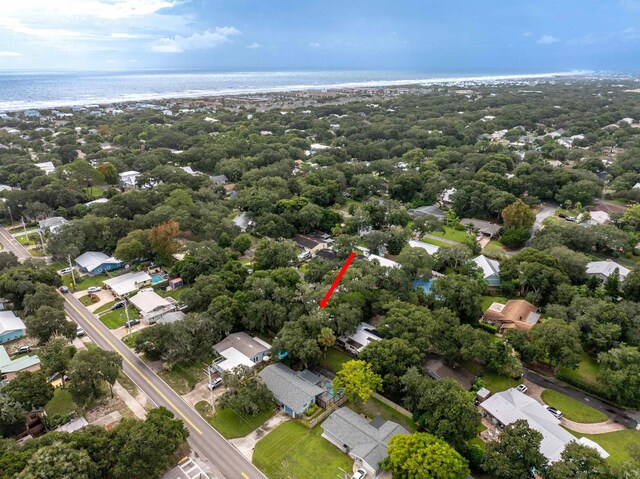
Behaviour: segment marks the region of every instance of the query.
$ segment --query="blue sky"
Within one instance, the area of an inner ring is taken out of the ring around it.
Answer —
[[[534,72],[576,69],[636,71],[640,57],[640,0],[248,0],[12,0],[0,2],[0,70],[196,68],[231,70],[317,69],[402,70],[447,73]]]

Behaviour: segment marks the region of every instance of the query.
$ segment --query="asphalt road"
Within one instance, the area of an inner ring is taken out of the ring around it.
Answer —
[[[601,400],[577,389],[529,369],[525,369],[523,377],[529,381],[542,387],[550,389],[570,397],[575,400],[592,407],[602,412],[615,421],[630,429],[636,429],[640,416],[637,411],[633,411],[625,410]]]
[[[189,443],[192,448],[199,456],[208,461],[218,479],[267,479],[262,473],[209,424],[142,361],[72,295],[59,293],[65,300],[65,311],[91,338],[100,348],[116,352],[123,357],[123,371],[156,405],[165,407],[174,413],[177,418],[182,420],[190,432]]]
[[[0,242],[4,245],[5,251],[14,253],[20,262],[23,262],[27,259],[32,258],[32,257],[24,246],[21,245],[11,234],[8,230],[3,227],[0,227]]]

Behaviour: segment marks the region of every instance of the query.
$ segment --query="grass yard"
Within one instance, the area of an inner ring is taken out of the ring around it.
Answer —
[[[135,338],[139,331],[135,331],[129,335],[129,334],[121,338],[121,341],[130,348],[133,349],[135,346]]]
[[[98,313],[109,310],[112,305],[115,304],[116,300],[114,300],[104,304],[95,310],[94,313]]]
[[[163,289],[157,290],[156,293],[163,297],[170,297],[176,300],[180,300],[181,296],[188,288],[189,287],[182,287],[175,290],[167,291]]]
[[[545,404],[556,408],[563,412],[564,417],[572,421],[583,423],[595,423],[607,421],[608,417],[604,413],[562,394],[546,388],[542,393],[541,397]]]
[[[328,350],[320,361],[320,366],[329,370],[337,373],[341,369],[343,364],[353,359],[346,354],[336,349],[332,348]]]
[[[464,242],[467,237],[469,236],[465,230],[460,231],[448,226],[444,226],[445,232],[439,231],[435,231],[430,234],[450,240],[458,242]]]
[[[322,428],[317,426],[310,430],[300,423],[292,420],[280,425],[257,443],[253,455],[253,463],[271,479],[335,479],[339,472],[339,468],[348,471],[352,470],[352,460],[345,454],[328,441],[321,437]]]
[[[104,192],[101,188],[97,187],[85,187],[83,190],[84,192],[94,198],[99,198],[103,197]]]
[[[493,258],[500,258],[505,256],[506,251],[503,245],[498,241],[492,239],[483,250],[482,253],[486,256]]]
[[[211,408],[209,402],[205,401],[201,401],[195,404],[196,410],[221,434],[227,439],[231,439],[245,437],[259,427],[274,415],[275,408],[271,408],[264,410],[253,416],[240,416],[231,409],[218,409],[215,415],[211,415]]]
[[[581,361],[576,369],[561,368],[561,373],[567,377],[576,379],[594,386],[598,387],[597,377],[599,373],[599,365],[587,354],[583,352],[581,355]]]
[[[87,294],[79,298],[79,301],[85,306],[93,305],[94,301],[92,296]]]
[[[55,390],[53,398],[49,401],[45,407],[45,409],[48,415],[57,415],[55,414],[64,415],[69,414],[77,409],[69,391],[59,388]]]
[[[401,425],[411,432],[416,431],[416,426],[412,419],[402,414],[376,398],[371,398],[365,403],[348,403],[347,406],[357,413],[366,415],[368,418],[372,419],[377,416],[381,416],[382,418],[399,423]]]
[[[206,376],[205,365],[211,363],[212,357],[207,360],[203,360],[189,363],[181,362],[177,363],[170,371],[160,371],[159,376],[175,391],[181,395],[186,394],[193,390],[196,384],[204,380]]]
[[[493,393],[497,392],[504,391],[510,388],[515,387],[520,384],[520,380],[513,379],[505,376],[501,376],[493,373],[483,373],[480,377],[484,383],[486,388],[490,390]]]
[[[601,434],[586,434],[578,433],[568,430],[578,438],[583,436],[596,442],[608,452],[610,456],[607,460],[612,466],[620,466],[635,459],[634,454],[630,447],[640,445],[640,431],[636,430],[625,429],[623,430]]]
[[[39,243],[39,239],[37,234],[27,234],[29,235],[24,235],[16,236],[15,238],[21,245],[25,246],[38,244]]]
[[[124,325],[127,319],[125,309],[124,307],[123,307],[116,310],[100,315],[99,318],[102,323],[110,329],[116,329]],[[139,318],[138,311],[131,305],[126,305],[129,312],[129,319],[134,319]]]
[[[505,305],[509,298],[497,296],[482,296],[482,301],[481,306],[483,311],[484,311],[490,307],[492,303],[497,302]]]
[[[102,287],[104,279],[105,280],[109,278],[105,275],[88,276],[88,275],[80,277],[78,273],[75,274],[77,284],[76,286],[76,290],[84,290],[92,286],[98,286]],[[64,285],[68,285],[72,284],[72,279],[71,274],[67,274],[62,277],[62,282]]]
[[[448,247],[452,246],[451,244],[431,238],[424,237],[420,239],[420,241],[437,246],[442,247]]]

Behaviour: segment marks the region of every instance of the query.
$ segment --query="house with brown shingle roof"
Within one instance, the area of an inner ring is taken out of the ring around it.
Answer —
[[[538,308],[525,300],[510,300],[505,304],[494,302],[483,314],[481,321],[498,327],[500,333],[504,330],[516,328],[517,329],[528,331],[540,320],[541,315]]]

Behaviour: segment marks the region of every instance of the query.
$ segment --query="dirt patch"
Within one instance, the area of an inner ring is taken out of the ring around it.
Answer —
[[[428,357],[425,363],[426,370],[440,377],[445,377],[453,379],[459,383],[464,389],[470,389],[474,381],[475,376],[462,368],[462,367],[455,365],[447,365],[441,358],[435,357]]]

